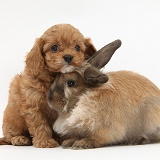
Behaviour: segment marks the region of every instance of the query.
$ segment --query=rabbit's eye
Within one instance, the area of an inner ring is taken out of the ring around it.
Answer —
[[[58,45],[52,45],[51,48],[52,53],[53,52],[57,52],[59,48]]]
[[[71,80],[67,82],[68,87],[74,87],[76,83],[73,81]]]

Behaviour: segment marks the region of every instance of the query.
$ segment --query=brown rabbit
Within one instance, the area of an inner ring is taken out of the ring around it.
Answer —
[[[48,93],[48,102],[51,108],[55,109],[58,113],[59,117],[54,124],[53,128],[57,133],[66,138],[61,145],[64,147],[70,147],[76,149],[101,147],[114,144],[142,144],[158,142],[160,141],[160,89],[149,80],[143,76],[129,71],[124,71],[110,72],[106,74],[101,73],[99,70],[93,67],[88,64],[84,64],[82,67],[71,73],[60,74],[57,76]],[[95,63],[100,57],[95,55],[94,62],[94,66],[99,66]]]

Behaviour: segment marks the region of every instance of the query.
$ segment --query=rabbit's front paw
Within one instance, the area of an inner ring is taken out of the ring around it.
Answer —
[[[95,142],[89,139],[84,139],[86,138],[79,140],[75,141],[73,145],[72,144],[72,149],[88,149],[95,148],[96,147],[94,143]]]
[[[72,147],[72,146],[75,142],[77,139],[78,138],[71,138],[63,141],[62,146],[63,148],[67,148]]]
[[[33,145],[38,148],[52,148],[57,147],[60,145],[53,139],[44,139],[42,140],[37,140],[33,142]]]

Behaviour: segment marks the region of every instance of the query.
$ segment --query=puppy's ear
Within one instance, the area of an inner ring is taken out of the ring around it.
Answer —
[[[26,67],[25,69],[27,70],[25,70],[28,75],[32,75],[36,76],[42,72],[44,68],[44,64],[43,51],[43,47],[44,43],[42,38],[38,38],[35,43],[33,47],[29,53],[27,54],[26,59]]]
[[[90,38],[86,38],[85,41],[86,48],[85,53],[85,58],[86,60],[92,56],[96,51],[96,49],[92,43]]]
[[[101,72],[96,68],[91,66],[92,67],[88,67],[84,72],[84,77],[87,83],[94,86],[104,83],[106,83],[108,80],[108,76],[105,74],[104,74]]]

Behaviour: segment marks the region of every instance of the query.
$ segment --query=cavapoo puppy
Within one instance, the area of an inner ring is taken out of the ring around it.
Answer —
[[[26,64],[24,70],[21,74],[16,75],[10,85],[9,96],[8,104],[4,112],[3,123],[2,129],[4,137],[0,139],[0,144],[25,145],[30,145],[32,144],[36,147],[55,147],[59,144],[53,139],[54,135],[53,136],[52,126],[57,117],[57,113],[49,108],[47,102],[46,95],[52,83],[57,72],[69,72],[73,71],[76,67],[81,66],[82,62],[90,57],[94,54],[96,50],[89,38],[85,38],[78,30],[69,24],[60,24],[52,27],[45,31],[41,37],[37,39],[33,47],[26,57]]]

